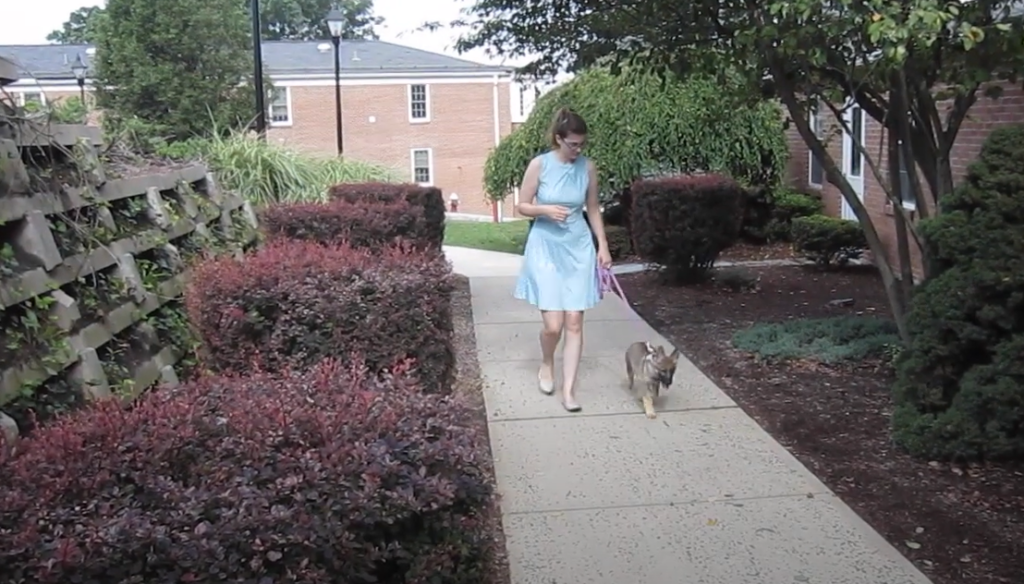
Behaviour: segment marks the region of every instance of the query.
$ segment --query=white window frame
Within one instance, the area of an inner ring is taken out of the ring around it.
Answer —
[[[270,127],[291,127],[294,121],[292,104],[291,87],[273,87],[267,106],[267,122]],[[287,114],[287,120],[277,121],[273,120],[274,103],[273,92],[283,92],[285,104],[284,104]]]
[[[908,179],[907,183],[908,189],[912,189],[910,174],[911,168],[907,168],[906,162],[903,158],[902,140],[899,141],[900,171],[900,176],[896,178],[898,181],[902,181],[902,175],[907,173]],[[901,203],[904,209],[912,211],[917,211],[917,201],[906,201],[901,198]],[[912,166],[916,172],[916,163]],[[905,197],[906,192],[901,190]]]
[[[432,110],[430,85],[425,83],[417,83],[407,85],[407,111],[409,123],[413,124],[424,123],[429,123],[431,120],[431,108]],[[425,117],[421,118],[414,117],[413,112],[413,89],[416,87],[424,87],[424,95]]]
[[[38,95],[40,100],[40,104],[45,107],[47,105],[47,101],[45,92],[41,90],[34,90],[30,91],[22,91],[18,92],[18,105],[24,108],[27,102],[26,97],[28,95]]]
[[[808,123],[813,134],[819,138],[824,146],[823,133],[821,111],[819,103],[815,101],[808,107]],[[815,183],[813,170],[815,162],[815,157],[812,151],[808,150],[808,173],[807,182],[809,187],[815,189],[822,189],[825,181],[823,162],[819,161],[818,163],[822,168],[822,183]]]
[[[426,187],[433,186],[435,181],[434,166],[434,161],[432,148],[422,148],[414,148],[410,149],[410,160],[411,180],[422,186]],[[429,174],[429,181],[421,182],[416,180],[416,152],[426,152],[428,162],[427,167]]]
[[[527,101],[527,94],[529,90],[526,84],[520,83],[510,83],[511,95],[510,103],[512,108],[511,115],[511,123],[524,123],[529,115],[532,104],[528,108]]]

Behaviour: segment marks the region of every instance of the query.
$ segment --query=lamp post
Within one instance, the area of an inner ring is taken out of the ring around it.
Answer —
[[[335,103],[337,151],[339,156],[343,155],[343,129],[341,99],[340,78],[340,42],[344,24],[346,20],[344,12],[335,7],[328,12],[326,19],[330,33],[334,50]]]
[[[85,84],[87,68],[82,59],[81,54],[77,54],[75,62],[71,66],[72,71],[75,76],[80,92],[80,98],[84,107],[85,104]]]
[[[263,81],[263,67],[261,33],[260,5],[258,0],[251,0],[251,7],[254,66],[254,86],[256,102],[256,109],[255,128],[257,135],[261,140],[266,138],[267,119],[266,94]]]

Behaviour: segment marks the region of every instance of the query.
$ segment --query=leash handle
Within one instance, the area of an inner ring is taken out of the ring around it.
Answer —
[[[611,269],[599,267],[599,277],[602,295],[605,292],[615,292],[629,307],[629,303],[618,281]]]

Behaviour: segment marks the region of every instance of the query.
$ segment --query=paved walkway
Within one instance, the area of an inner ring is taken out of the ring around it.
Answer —
[[[485,398],[513,584],[928,584],[928,580],[860,519],[689,361],[681,359],[673,388],[660,405],[658,419],[648,420],[626,393],[623,355],[626,345],[637,339],[666,343],[613,294],[587,314],[583,360],[578,396],[584,412],[570,415],[560,407],[557,396],[543,396],[536,387],[538,315],[530,306],[511,297],[520,256],[454,248],[445,249],[457,272],[470,276],[478,352],[485,383]]]

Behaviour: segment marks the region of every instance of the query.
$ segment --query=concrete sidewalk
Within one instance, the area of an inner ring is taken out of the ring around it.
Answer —
[[[484,378],[486,406],[513,584],[928,584],[928,580],[835,496],[691,363],[681,358],[672,390],[661,399],[658,418],[650,421],[627,393],[623,358],[625,347],[635,339],[669,344],[613,294],[586,315],[583,365],[576,395],[584,410],[574,415],[563,411],[556,396],[544,396],[537,388],[539,314],[532,307],[511,297],[520,256],[446,247],[456,272],[470,276],[478,353]]]

